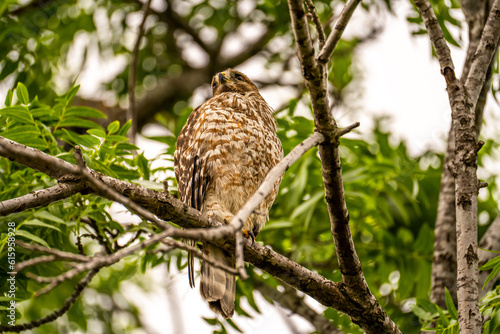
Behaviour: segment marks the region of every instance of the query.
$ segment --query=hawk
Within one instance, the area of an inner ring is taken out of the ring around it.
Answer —
[[[244,74],[231,68],[215,75],[212,80],[213,97],[194,109],[178,137],[174,160],[174,167],[181,199],[184,203],[222,222],[228,223],[258,188],[267,174],[283,157],[282,145],[276,133],[277,128],[272,109],[261,96],[255,84]],[[234,311],[235,289],[235,276],[203,261],[201,267],[200,291],[203,298],[208,301],[211,309],[226,318],[232,317]],[[273,190],[243,225],[243,234],[247,237],[256,237],[268,218],[268,212],[277,195],[281,181],[281,177],[274,185]],[[234,255],[204,240],[202,250],[209,259],[234,267]],[[193,254],[188,254],[188,273],[190,286],[194,287]]]

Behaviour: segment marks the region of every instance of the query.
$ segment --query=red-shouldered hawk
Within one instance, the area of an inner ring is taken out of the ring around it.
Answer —
[[[190,115],[186,124],[179,134],[174,160],[179,193],[183,202],[220,221],[230,222],[233,217],[260,185],[269,171],[284,157],[281,143],[276,134],[277,127],[272,109],[260,95],[254,83],[243,73],[230,69],[213,76],[212,85],[213,97],[195,109]],[[201,268],[200,293],[209,303],[210,308],[228,318],[234,314],[235,284],[235,276],[203,262]],[[275,182],[273,190],[243,225],[243,233],[248,237],[255,238],[267,220],[269,210],[277,195],[281,179]],[[233,267],[235,256],[207,242],[203,242],[203,253],[210,258]],[[194,287],[193,258],[191,253],[188,261],[189,283]]]

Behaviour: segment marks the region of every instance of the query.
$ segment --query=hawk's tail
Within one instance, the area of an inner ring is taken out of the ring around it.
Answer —
[[[222,269],[214,267],[205,261],[203,261],[201,267],[200,290],[202,297],[208,301],[211,309],[216,312],[221,314],[226,319],[231,317],[234,313],[235,289],[236,284],[234,275],[227,272]],[[203,252],[209,259],[221,263],[234,268],[234,257],[226,253],[220,248],[206,242],[203,243]]]

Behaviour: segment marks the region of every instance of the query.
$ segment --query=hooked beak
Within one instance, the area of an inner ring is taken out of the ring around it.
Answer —
[[[218,79],[220,84],[222,84],[226,82],[227,81],[229,81],[229,79],[224,72],[220,72],[218,75]]]

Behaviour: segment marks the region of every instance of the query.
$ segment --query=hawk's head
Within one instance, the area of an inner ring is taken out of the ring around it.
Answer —
[[[224,71],[219,73],[213,76],[212,83],[212,88],[213,96],[218,95],[224,92],[232,92],[239,93],[244,95],[249,92],[254,92],[258,93],[258,89],[256,86],[247,76],[240,72],[232,69],[228,69]]]

